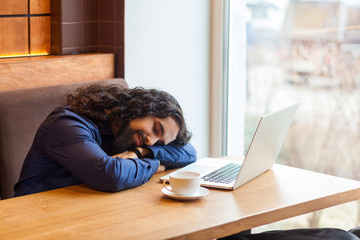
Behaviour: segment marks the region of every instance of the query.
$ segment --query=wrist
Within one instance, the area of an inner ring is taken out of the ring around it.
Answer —
[[[143,157],[153,158],[153,154],[151,150],[149,148],[139,147],[134,147],[127,150],[130,151],[134,152],[137,156],[139,158],[145,158]]]
[[[153,152],[148,148],[145,148],[141,147],[137,149],[141,150],[140,151],[142,156],[145,157],[149,157],[150,155],[149,154]]]
[[[135,148],[130,148],[129,151],[131,151],[135,153],[139,159],[142,158],[142,154],[140,150],[139,149],[134,147]]]

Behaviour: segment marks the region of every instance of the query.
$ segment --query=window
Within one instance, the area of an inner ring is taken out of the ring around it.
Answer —
[[[284,164],[332,175],[360,180],[360,33],[360,1],[284,0],[279,1],[247,0],[244,6],[236,1],[230,3],[229,31],[228,100],[228,153],[232,153],[232,147],[237,145],[231,137],[233,122],[240,123],[243,115],[245,120],[244,140],[244,150],[246,151],[260,116],[296,101],[300,101],[300,106],[277,161]],[[347,204],[284,221],[260,228],[261,231],[273,228],[277,229],[307,227],[337,227],[348,229],[360,225],[360,208],[359,201]],[[245,103],[243,111],[240,104],[233,104],[231,99],[238,98],[240,93],[245,98],[239,100]],[[241,40],[241,31],[246,26],[246,41]],[[231,112],[237,112],[237,119],[232,117]],[[236,73],[245,66],[246,58],[246,70]],[[330,217],[334,210],[336,218]],[[237,31],[240,35],[232,34]],[[232,54],[238,54],[235,58]]]

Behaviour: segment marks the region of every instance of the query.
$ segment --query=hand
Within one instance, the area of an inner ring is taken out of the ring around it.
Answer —
[[[140,151],[142,157],[146,156],[147,154],[151,153],[151,150],[147,148],[139,147],[136,148]]]
[[[114,155],[113,156],[113,157],[128,158],[126,159],[134,158],[138,158],[138,157],[135,152],[131,151],[125,151],[125,152]],[[141,157],[143,157],[148,154],[151,153],[151,150],[147,148],[137,147],[137,148],[139,151],[141,155]]]
[[[111,157],[118,157],[127,159],[131,159],[138,158],[136,154],[134,152],[130,151],[125,151],[125,152],[114,155]],[[159,166],[156,172],[154,173],[160,173],[165,171],[166,169],[165,165],[159,164]],[[147,149],[146,149],[144,150],[151,151]],[[143,152],[140,153],[143,154]],[[144,149],[143,147],[142,149]]]
[[[160,164],[158,169],[157,169],[156,173],[160,173],[165,171],[166,167],[165,169],[165,166]]]
[[[138,158],[136,154],[132,151],[127,151],[111,156],[113,157],[117,157],[129,159],[132,158],[130,159]]]

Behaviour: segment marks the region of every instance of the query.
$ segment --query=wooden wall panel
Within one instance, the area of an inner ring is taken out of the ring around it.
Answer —
[[[104,54],[96,53],[94,54],[83,54],[60,56],[29,57],[25,58],[0,59],[0,91],[13,90],[13,89],[28,88],[46,86],[76,82],[82,82],[109,79],[114,77],[114,54]]]
[[[25,17],[13,17],[9,18],[0,18],[0,27],[1,31],[0,38],[0,55],[15,54],[28,54],[28,19]]]
[[[0,15],[4,15],[21,14],[28,14],[28,0],[0,0]]]
[[[50,53],[51,49],[51,41],[50,16],[46,16],[42,17],[30,17],[30,54],[46,53]]]
[[[50,13],[50,0],[30,0],[30,14],[45,14]]]

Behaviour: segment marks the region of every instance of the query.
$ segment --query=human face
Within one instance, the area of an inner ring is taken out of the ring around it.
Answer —
[[[132,140],[133,140],[136,146],[151,146],[156,144],[161,145],[166,145],[175,140],[180,130],[178,125],[176,121],[172,117],[168,117],[164,119],[159,118],[151,116],[147,116],[149,117],[135,119],[130,122],[128,128],[133,129],[135,133]]]
[[[147,116],[149,117],[133,119],[129,124],[127,128],[123,131],[118,133],[116,137],[115,143],[119,150],[125,150],[131,147],[145,146],[160,145],[166,145],[170,143],[175,140],[178,134],[180,129],[177,123],[174,118],[170,117],[163,119],[152,116]]]

